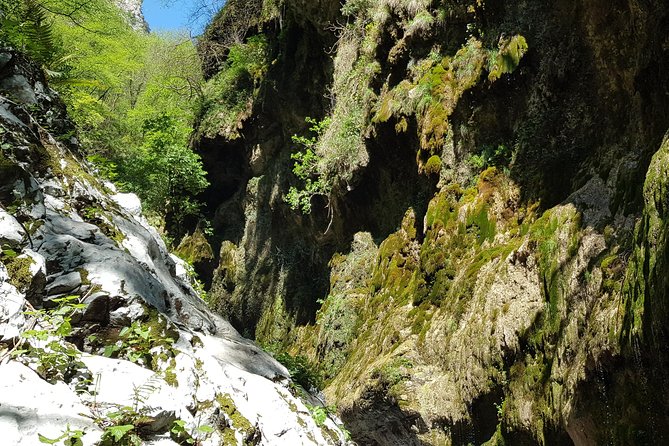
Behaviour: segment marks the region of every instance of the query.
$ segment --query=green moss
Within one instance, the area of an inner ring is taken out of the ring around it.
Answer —
[[[179,385],[177,377],[175,370],[176,366],[176,358],[170,358],[169,363],[163,374],[163,377],[167,384],[173,387],[177,387]]]
[[[92,283],[91,282],[88,277],[88,271],[84,268],[78,268],[77,271],[80,275],[81,283],[84,285],[89,285]]]
[[[242,415],[237,409],[230,395],[226,394],[217,394],[216,399],[222,412],[226,415],[230,422],[230,426],[225,428],[223,432],[224,440],[226,445],[231,444],[229,445],[238,444],[235,435],[235,430],[241,434],[244,445],[251,444],[250,440],[255,436],[256,429],[247,418]]]
[[[79,207],[78,211],[85,221],[98,227],[102,233],[112,240],[116,241],[120,247],[126,236],[113,224],[113,220],[111,214],[98,205],[92,205],[85,207]]]
[[[428,160],[425,165],[423,169],[426,174],[431,175],[435,175],[440,173],[442,166],[441,158],[437,155],[432,155]]]
[[[467,228],[475,230],[476,236],[476,241],[480,244],[487,240],[492,241],[496,233],[496,223],[490,219],[488,213],[488,206],[485,204],[473,212],[467,219]]]
[[[396,387],[404,381],[409,378],[409,371],[413,366],[412,362],[405,358],[401,357],[396,357],[389,362],[383,365],[376,373],[377,376],[385,387],[391,388]]]
[[[24,172],[16,162],[12,160],[5,156],[4,150],[0,150],[0,178],[2,178],[4,184],[12,184],[19,180],[23,176]]]
[[[190,235],[186,235],[175,250],[176,254],[190,264],[195,264],[199,262],[205,262],[214,259],[214,256],[212,248],[202,231],[198,228]]]
[[[493,52],[489,60],[489,73],[488,80],[493,81],[498,79],[504,74],[513,73],[518,66],[521,60],[528,50],[528,45],[525,38],[520,35],[516,35],[509,38],[505,38],[500,40],[499,46],[497,51]]]
[[[143,320],[143,325],[151,330],[152,334],[158,339],[170,339],[172,342],[168,341],[162,345],[171,348],[173,342],[176,342],[180,337],[178,329],[168,322],[168,319],[154,307],[146,307],[146,314]]]
[[[456,216],[456,205],[463,192],[459,185],[454,184],[445,189],[440,192],[429,202],[426,217],[426,224],[428,228],[435,229],[442,228],[446,226],[448,222]]]
[[[30,271],[30,267],[32,266],[33,262],[31,258],[27,256],[12,256],[5,254],[7,252],[3,250],[3,254],[0,258],[5,265],[9,276],[9,283],[16,287],[21,292],[25,292],[30,286],[33,277]]]
[[[263,33],[249,38],[246,42],[234,44],[230,47],[227,59],[217,74],[205,84],[203,94],[204,98],[201,105],[201,120],[199,130],[200,134],[210,138],[220,135],[229,139],[235,139],[241,136],[239,132],[240,124],[248,117],[254,101],[259,97],[261,87],[266,73],[269,67],[269,46],[267,38]]]
[[[318,330],[318,338],[317,351],[321,352],[319,356],[319,365],[324,372],[324,376],[326,380],[334,377],[347,358],[349,347],[357,334],[358,320],[358,314],[354,299],[341,295],[331,295],[326,300],[317,320]]]

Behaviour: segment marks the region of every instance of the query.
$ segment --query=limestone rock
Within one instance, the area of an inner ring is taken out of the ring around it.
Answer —
[[[141,407],[148,418],[140,433],[148,445],[174,445],[169,432],[175,420],[182,420],[190,433],[205,423],[215,428],[213,433],[199,437],[203,446],[257,441],[259,445],[344,445],[344,435],[331,420],[326,420],[324,428],[317,426],[306,406],[288,390],[289,372],[253,342],[245,339],[226,321],[212,312],[194,289],[182,261],[172,256],[157,232],[141,215],[141,205],[133,194],[109,194],[112,189],[96,181],[78,154],[77,141],[55,138],[71,130],[60,103],[39,72],[13,53],[0,75],[1,85],[10,88],[30,88],[36,100],[30,108],[0,98],[0,121],[10,150],[2,150],[0,185],[2,243],[12,247],[11,268],[0,262],[0,430],[3,445],[40,445],[37,433],[56,439],[67,427],[86,430],[85,445],[91,445],[102,435],[99,427],[81,413],[99,417],[127,406]],[[20,355],[17,359],[33,367],[39,366],[39,355],[48,354],[66,362],[67,371],[53,374],[63,381],[51,386],[34,372],[4,354],[25,328],[26,293],[38,312],[49,306],[42,298],[73,294],[87,307],[72,314],[72,345],[60,339],[51,347],[53,324],[37,323],[38,330],[47,331],[47,340],[29,340],[37,353]],[[123,359],[113,359],[76,351],[94,348],[88,334],[96,334],[123,350],[123,358],[136,349],[146,349],[152,371]],[[153,344],[138,347],[119,337],[122,328],[131,326],[150,334]],[[79,394],[73,391],[91,382],[90,393]],[[18,209],[14,217],[3,210],[10,204]],[[22,221],[31,233],[30,239],[16,220]]]
[[[0,365],[0,430],[3,444],[21,446],[36,446],[44,444],[39,439],[39,434],[52,439],[58,438],[69,424],[71,430],[85,430],[83,441],[86,446],[93,445],[100,437],[101,432],[91,419],[80,415],[89,413],[89,409],[81,403],[75,392],[63,383],[52,385],[43,380],[31,369],[14,361]]]
[[[142,0],[115,0],[120,9],[128,14],[130,21],[132,27],[137,30],[148,30],[148,26],[143,15],[142,8]]]
[[[149,431],[161,433],[167,432],[176,419],[192,420],[191,416],[182,400],[177,397],[177,393],[159,376],[150,370],[130,362],[90,355],[83,355],[82,360],[96,380],[95,384],[96,394],[83,397],[91,404],[99,404],[104,412],[117,412],[120,406],[138,407],[141,413],[150,419],[146,427]]]
[[[14,97],[23,104],[37,104],[37,97],[35,92],[25,76],[21,75],[14,75],[0,81],[0,89],[11,91],[14,93]]]
[[[25,231],[15,218],[4,210],[0,209],[0,245],[7,245],[10,247],[16,247],[24,241],[26,237]]]
[[[73,292],[82,284],[80,272],[73,272],[57,276],[51,283],[47,285],[47,295],[57,295],[65,293],[69,293]]]
[[[135,216],[141,216],[142,206],[140,201],[136,194],[130,193],[118,193],[110,197],[123,208],[131,214]]]
[[[13,339],[18,337],[25,322],[25,318],[23,312],[25,305],[25,300],[23,295],[12,285],[8,281],[9,277],[6,269],[4,265],[0,262],[0,340],[6,340]]]

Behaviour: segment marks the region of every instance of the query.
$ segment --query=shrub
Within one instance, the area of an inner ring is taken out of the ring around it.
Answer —
[[[121,177],[125,179],[128,188],[137,192],[149,210],[164,216],[170,216],[178,228],[186,218],[199,213],[200,203],[193,198],[209,185],[199,156],[186,145],[191,128],[171,115],[161,114],[145,120],[143,125],[144,141],[138,152],[120,161],[118,168]]]
[[[294,186],[291,186],[288,193],[284,196],[284,200],[288,203],[293,210],[301,210],[305,215],[311,212],[311,198],[317,195],[327,196],[331,190],[326,184],[319,171],[319,163],[321,159],[315,152],[318,139],[324,133],[331,123],[331,119],[327,118],[320,121],[307,117],[306,122],[312,125],[309,129],[313,136],[308,137],[293,135],[291,140],[304,148],[304,152],[297,152],[291,155],[291,159],[295,160],[293,172],[297,178],[303,182],[303,188],[300,189]]]
[[[513,152],[511,148],[503,144],[500,144],[496,146],[490,145],[486,145],[482,147],[480,153],[470,155],[468,162],[474,168],[482,171],[490,167],[507,167],[511,164],[513,157]]]
[[[200,133],[210,138],[220,135],[230,139],[234,139],[240,137],[238,130],[240,124],[245,118],[254,98],[258,95],[263,78],[269,66],[267,37],[261,34],[250,38],[244,43],[237,43],[230,47],[227,58],[220,71],[205,85],[199,113],[202,117],[199,129]]]
[[[27,347],[14,350],[13,355],[19,360],[35,367],[38,374],[44,379],[52,383],[66,380],[75,374],[77,370],[85,367],[79,359],[80,353],[76,347],[64,340],[72,333],[71,317],[86,306],[78,302],[78,296],[69,296],[53,300],[58,306],[52,310],[32,310],[25,313],[29,316],[35,318],[37,322],[36,328],[25,331],[22,336],[28,343]]]

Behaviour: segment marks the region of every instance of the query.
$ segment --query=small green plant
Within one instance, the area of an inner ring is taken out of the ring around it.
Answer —
[[[329,412],[329,408],[321,406],[313,406],[308,404],[306,405],[310,412],[314,420],[319,427],[323,425],[327,419]]]
[[[87,156],[87,161],[93,165],[100,175],[110,181],[114,181],[117,187],[123,189],[126,187],[125,183],[118,182],[118,167],[116,163],[105,157],[99,154],[94,154]]]
[[[93,420],[103,431],[100,442],[100,446],[140,446],[144,443],[142,439],[142,428],[150,424],[155,420],[148,415],[151,409],[147,404],[150,395],[158,389],[157,383],[158,375],[155,375],[140,386],[134,386],[132,400],[130,406],[125,406],[117,405],[115,411],[104,413],[94,404],[92,410],[93,416]]]
[[[118,339],[115,343],[106,345],[104,349],[103,356],[109,357],[124,358],[130,361],[149,368],[152,363],[153,356],[150,350],[156,346],[163,346],[170,347],[175,342],[172,338],[164,336],[160,333],[156,333],[155,325],[146,325],[139,321],[134,321],[129,327],[125,327],[118,333]],[[88,339],[92,342],[97,341],[97,337],[91,337]]]
[[[478,170],[484,170],[489,167],[508,167],[512,160],[513,156],[513,150],[504,144],[500,144],[496,146],[487,145],[483,146],[480,153],[470,155],[468,162],[472,167]]]
[[[208,297],[204,283],[200,280],[195,268],[191,262],[185,261],[184,266],[187,274],[191,282],[193,288],[200,297],[206,302],[208,302]]]
[[[179,419],[174,421],[170,431],[170,438],[181,445],[189,445],[198,446],[202,443],[203,437],[206,439],[210,434],[214,432],[214,428],[208,425],[202,425],[195,428],[194,432],[191,432],[187,429],[185,421]]]
[[[287,368],[290,374],[292,380],[300,385],[305,389],[309,390],[316,389],[321,389],[323,385],[323,377],[321,371],[305,357],[300,355],[293,356],[286,352],[273,352],[275,359]]]
[[[182,445],[186,444],[191,445],[195,444],[195,440],[187,429],[186,426],[186,422],[182,420],[175,420],[170,430],[170,437],[176,442]]]
[[[313,136],[308,137],[293,135],[292,140],[294,143],[303,147],[305,151],[292,154],[291,157],[295,161],[293,169],[295,176],[303,182],[304,186],[301,190],[294,186],[290,187],[289,192],[283,197],[293,210],[299,210],[305,214],[311,213],[311,198],[317,195],[327,196],[330,192],[330,188],[319,173],[319,163],[321,159],[316,152],[316,146],[319,139],[327,129],[331,123],[330,118],[326,118],[321,121],[308,117],[304,120],[312,126],[309,129]]]
[[[21,335],[27,341],[27,347],[18,349],[13,352],[14,357],[27,363],[35,365],[37,373],[44,379],[50,382],[66,380],[76,372],[76,370],[85,367],[79,360],[81,352],[73,345],[63,340],[72,333],[71,319],[74,313],[84,308],[84,304],[79,303],[77,295],[52,300],[59,305],[56,309],[49,311],[44,309],[27,311],[26,315],[35,318],[40,328],[34,328],[26,331]]]
[[[125,445],[139,446],[142,444],[141,437],[134,432],[134,425],[130,424],[126,425],[118,425],[106,427],[101,439],[101,445],[105,446],[118,445],[127,446]]]
[[[73,446],[83,446],[82,438],[85,434],[85,430],[73,430],[68,423],[66,429],[60,436],[54,439],[51,439],[41,434],[38,434],[38,438],[41,443],[52,445]]]

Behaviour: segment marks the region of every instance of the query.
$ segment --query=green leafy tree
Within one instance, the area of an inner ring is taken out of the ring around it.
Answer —
[[[166,113],[145,120],[143,127],[144,135],[144,143],[139,149],[139,158],[126,158],[121,165],[122,175],[129,183],[129,188],[136,190],[150,208],[161,214],[170,216],[177,226],[181,225],[186,217],[195,215],[199,212],[200,204],[193,198],[209,185],[199,156],[186,146],[191,128]]]
[[[79,137],[91,162],[99,167],[99,173],[116,182],[122,191],[136,192],[144,201],[145,210],[169,223],[171,229],[179,228],[186,217],[198,215],[200,204],[195,198],[207,185],[200,158],[188,147],[196,106],[200,107],[203,101],[203,78],[199,58],[192,38],[182,34],[155,34],[133,29],[129,19],[117,6],[114,0],[0,0],[0,39],[22,50],[41,63],[50,79],[51,86],[58,90],[79,130]],[[252,61],[242,61],[251,70],[255,69]]]

